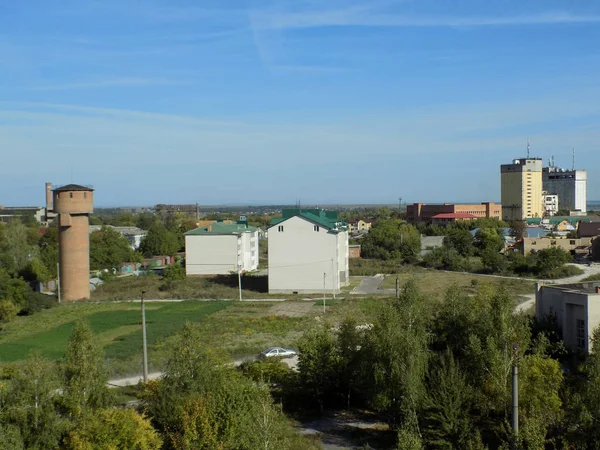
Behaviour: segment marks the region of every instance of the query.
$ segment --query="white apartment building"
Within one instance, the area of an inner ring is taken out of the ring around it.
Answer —
[[[543,197],[544,213],[545,217],[551,217],[557,214],[559,210],[559,204],[558,195],[554,194],[549,194],[544,191],[543,193]]]
[[[555,315],[559,326],[562,332],[562,338],[566,347],[583,351],[589,352],[593,330],[600,325],[600,282],[581,283],[560,285],[537,286],[536,293],[536,317],[539,319],[549,315]]]
[[[580,211],[586,213],[587,193],[587,170],[568,170],[553,166],[543,168],[542,179],[544,191],[549,193],[558,195],[561,208],[569,211],[574,210]]]
[[[258,269],[259,259],[259,241],[257,228],[248,226],[246,222],[240,222],[226,223],[218,221],[185,233],[186,275],[208,275],[227,274],[239,271],[244,272]]]
[[[268,233],[268,259],[269,293],[310,293],[339,292],[341,287],[349,283],[349,254],[347,226],[337,216],[337,212],[314,209],[283,209],[281,218],[272,220]]]

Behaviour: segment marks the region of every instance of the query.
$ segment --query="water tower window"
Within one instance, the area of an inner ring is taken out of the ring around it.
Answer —
[[[83,193],[84,199],[87,198],[87,192],[85,192]]]
[[[69,194],[70,199],[71,198],[73,198],[73,194],[71,191]]]

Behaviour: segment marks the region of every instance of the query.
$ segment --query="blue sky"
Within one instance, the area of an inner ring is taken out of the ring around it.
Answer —
[[[600,2],[593,0],[288,0],[248,1],[66,0],[61,2],[0,0],[0,205],[43,204],[43,182],[93,184],[98,205],[148,205],[158,203],[242,204],[295,203],[394,203],[398,200],[435,202],[500,200],[499,165],[525,155],[527,137],[531,142],[531,155],[556,159],[557,164],[571,167],[571,148],[576,147],[578,168],[588,169],[588,199],[600,199]]]

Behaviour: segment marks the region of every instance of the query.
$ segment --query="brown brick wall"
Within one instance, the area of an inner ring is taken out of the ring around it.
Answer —
[[[71,215],[70,226],[59,226],[59,240],[60,278],[62,301],[70,301],[84,299],[89,299],[90,295],[89,282],[89,220],[86,214],[80,215]]]

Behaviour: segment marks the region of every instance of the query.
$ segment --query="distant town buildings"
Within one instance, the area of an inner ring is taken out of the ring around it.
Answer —
[[[185,243],[186,275],[204,275],[227,274],[238,271],[242,272],[256,270],[259,263],[259,241],[257,228],[249,226],[245,219],[238,222],[228,221],[216,221],[207,225],[185,233]]]
[[[372,221],[367,221],[360,219],[361,220],[356,220],[348,222],[348,231],[350,234],[367,232],[371,229],[372,225]]]
[[[542,176],[542,160],[539,158],[522,158],[513,160],[513,164],[505,164],[501,165],[501,188],[502,218],[506,221],[523,220],[529,218],[544,217],[544,212],[542,206],[542,193],[543,189]]]
[[[600,323],[600,283],[596,282],[584,283],[557,285],[538,285],[536,292],[536,317],[540,319],[546,316],[555,315],[566,347],[575,350],[590,352],[590,340],[593,331]]]
[[[337,211],[326,211],[319,209],[282,209],[282,218],[272,219],[268,233],[268,269],[270,293],[320,293],[326,291],[339,292],[341,287],[349,283],[349,250],[347,225],[339,218]]]
[[[554,166],[543,168],[542,176],[543,178],[543,189],[550,194],[557,194],[560,209],[578,211],[585,213],[587,209],[586,203],[587,201],[587,170],[567,170]]]
[[[470,217],[462,217],[462,219],[483,218],[491,218],[502,219],[502,205],[491,202],[485,202],[480,204],[433,204],[415,203],[411,205],[407,205],[406,213],[408,222],[414,224],[421,222],[432,223],[434,216],[438,216],[437,220],[441,221],[444,219],[451,219],[451,216],[445,217],[439,217],[446,214],[459,215],[454,217],[455,220],[461,220],[460,215],[466,214]]]

